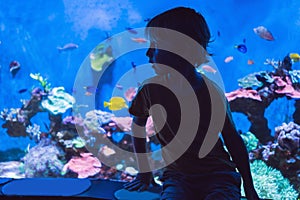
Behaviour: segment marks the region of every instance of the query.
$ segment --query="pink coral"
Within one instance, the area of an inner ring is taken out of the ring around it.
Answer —
[[[121,130],[126,132],[127,131],[131,131],[132,118],[130,117],[111,117],[111,120],[115,122],[116,124]]]
[[[232,101],[236,99],[237,98],[248,98],[260,101],[262,101],[261,97],[256,90],[253,90],[241,88],[239,89],[238,89],[229,93],[227,93],[225,94],[228,100],[228,101]]]
[[[78,178],[86,178],[90,176],[93,176],[100,172],[101,162],[95,157],[94,157],[92,153],[82,153],[81,152],[80,157],[76,156],[74,157],[66,164],[65,165],[62,170],[62,174],[65,174],[68,169],[78,174]]]
[[[296,90],[295,89],[292,85],[292,83],[289,77],[285,77],[286,81],[284,81],[281,77],[277,76],[275,76],[273,77],[275,84],[280,88],[275,90],[275,92],[278,94],[284,94],[292,98],[300,98],[300,92]]]

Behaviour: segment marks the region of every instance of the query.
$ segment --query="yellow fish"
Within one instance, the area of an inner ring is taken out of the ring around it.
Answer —
[[[127,106],[126,101],[124,98],[120,97],[113,97],[108,101],[110,102],[104,101],[104,107],[108,107],[110,111],[111,110],[114,111],[123,109],[124,108],[128,108],[128,104]]]
[[[289,56],[293,61],[294,62],[298,62],[300,59],[300,55],[297,53],[290,53]]]

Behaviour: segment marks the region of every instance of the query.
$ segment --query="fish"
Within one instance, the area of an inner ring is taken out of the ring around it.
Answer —
[[[212,67],[208,65],[204,65],[200,68],[203,70],[207,72],[210,72],[215,74],[217,71],[218,70],[216,70]]]
[[[115,96],[116,97],[112,97],[108,102],[106,101],[104,101],[104,107],[108,107],[109,110],[113,111],[120,110],[124,108],[128,108],[128,104],[127,106],[126,101],[124,98]]]
[[[136,71],[136,64],[133,62],[131,62],[131,65],[134,71],[135,73]]]
[[[144,19],[144,22],[148,22],[152,19],[151,18],[148,18]]]
[[[118,143],[124,138],[125,134],[124,132],[114,132],[111,137],[112,137],[112,140],[117,143]]]
[[[29,90],[25,88],[23,89],[21,89],[17,92],[21,94]]]
[[[97,87],[93,86],[84,86],[83,88],[88,92],[93,93],[97,91],[99,89]]]
[[[259,27],[253,28],[254,33],[263,39],[268,40],[266,41],[271,41],[275,40],[272,34],[266,27],[262,26],[257,26]]]
[[[107,41],[111,41],[112,39],[112,37],[110,33],[109,32],[105,32],[105,38]]]
[[[247,64],[249,65],[253,65],[254,63],[254,61],[250,59],[248,59]]]
[[[222,36],[221,35],[220,31],[217,31],[217,32],[218,37]]]
[[[231,62],[234,58],[233,56],[229,56],[225,58],[224,62],[227,63]]]
[[[246,53],[247,51],[247,46],[244,44],[238,44],[240,45],[236,45],[235,48],[237,48],[238,51],[242,53]]]
[[[116,86],[114,86],[120,90],[124,89],[123,88],[123,86],[119,84],[116,84]]]
[[[129,33],[134,34],[138,34],[138,32],[134,29],[130,27],[127,27],[125,28]]]
[[[84,95],[87,96],[92,96],[93,93],[86,91]]]
[[[131,38],[132,41],[139,43],[144,43],[148,42],[148,40],[144,38]]]
[[[57,47],[58,51],[60,52],[67,51],[71,51],[77,49],[79,46],[77,44],[73,43],[68,43],[66,44],[62,47]]]
[[[294,62],[299,62],[300,59],[300,55],[297,53],[290,53],[289,56],[292,60]]]
[[[12,73],[13,79],[17,73],[20,69],[21,66],[19,62],[15,60],[13,61],[11,61],[9,65],[10,71],[11,75]]]
[[[131,87],[127,89],[124,94],[125,99],[130,102],[131,101],[132,101],[135,96],[137,92],[137,88],[133,87]]]

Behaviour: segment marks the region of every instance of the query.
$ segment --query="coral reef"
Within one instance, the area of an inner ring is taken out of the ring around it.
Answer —
[[[61,175],[61,171],[63,167],[64,154],[63,150],[58,147],[54,141],[49,139],[50,138],[43,138],[36,146],[32,147],[22,160],[24,163],[24,167],[25,175],[27,178],[36,177],[60,177]]]
[[[248,152],[249,152],[257,148],[259,141],[255,136],[255,135],[250,132],[246,132],[248,133],[242,133],[241,136],[246,146]]]
[[[287,123],[289,124],[283,123],[282,125],[275,128],[275,140],[264,145],[260,145],[255,149],[251,150],[249,154],[250,161],[256,160],[260,160],[264,161],[267,165],[279,170],[283,176],[289,179],[289,180],[299,192],[300,190],[300,178],[299,180],[300,174],[300,150],[299,146],[300,136],[300,125],[294,123],[294,122]]]
[[[23,100],[23,107],[14,109],[4,109],[1,113],[1,119],[4,120],[2,127],[7,129],[8,135],[14,137],[28,137],[34,141],[37,145],[27,150],[27,154],[20,160],[23,164],[23,177],[60,177],[58,176],[83,178],[92,177],[122,180],[131,180],[134,175],[122,170],[131,169],[135,164],[135,158],[124,155],[118,155],[118,147],[129,152],[133,151],[130,133],[131,129],[132,117],[116,117],[111,113],[98,110],[92,110],[87,112],[83,118],[80,114],[74,115],[66,115],[67,111],[75,106],[75,99],[65,91],[63,87],[57,87],[51,88],[49,83],[39,74],[31,74],[31,77],[39,82],[42,88],[36,87],[31,91],[31,98],[28,100]],[[44,120],[43,125],[47,128],[46,132],[41,131],[41,124],[36,124],[31,122],[31,118],[42,112],[47,113],[49,126]],[[147,123],[147,130],[149,143],[157,142],[154,137],[150,137],[154,132],[152,120],[150,118]]]
[[[52,89],[45,100],[42,100],[41,105],[44,109],[48,110],[50,113],[54,115],[61,114],[65,113],[67,109],[72,108],[75,101],[74,97],[73,97],[64,91],[66,90],[62,87],[56,87]]]
[[[268,122],[264,115],[266,109],[275,99],[285,97],[288,99],[295,99],[295,111],[293,115],[294,121],[299,124],[300,120],[300,105],[299,101],[300,95],[299,75],[297,71],[292,70],[292,63],[290,58],[287,56],[281,61],[276,61],[267,59],[265,63],[274,67],[274,71],[269,72],[265,71],[254,73],[247,76],[239,80],[239,85],[241,88],[226,94],[232,111],[235,112],[239,112],[245,114],[248,118],[251,124],[249,131],[256,135],[260,142],[265,144],[273,140],[273,136],[271,136],[271,131],[268,126]]]
[[[250,166],[252,175],[254,182],[254,186],[260,198],[265,199],[276,199],[281,200],[279,199],[292,200],[297,199],[298,194],[296,190],[291,186],[288,179],[284,178],[280,172],[281,171],[279,171],[268,166],[262,161],[261,160],[257,160],[250,164]],[[242,189],[242,194],[244,194],[243,187]]]
[[[22,162],[16,161],[10,161],[8,162],[1,162],[0,165],[0,178],[13,178],[17,179],[21,178],[25,178],[25,174],[23,173],[24,169],[23,166],[24,166]]]
[[[75,156],[66,164],[64,166],[61,172],[62,175],[65,175],[69,169],[77,174],[78,174],[77,178],[85,178],[93,176],[100,172],[100,167],[102,166],[100,161],[90,153],[81,153],[80,156]]]

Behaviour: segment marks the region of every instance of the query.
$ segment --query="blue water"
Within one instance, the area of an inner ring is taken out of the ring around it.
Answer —
[[[256,71],[272,70],[272,67],[263,64],[266,58],[281,59],[290,52],[299,52],[298,44],[300,32],[300,2],[296,0],[286,1],[239,1],[235,0],[187,1],[179,0],[170,2],[156,3],[137,1],[84,1],[61,0],[45,1],[37,0],[28,2],[8,0],[0,4],[0,80],[1,89],[0,109],[20,107],[20,99],[30,98],[29,92],[18,94],[19,89],[29,89],[38,83],[29,77],[29,73],[39,73],[48,79],[52,86],[64,86],[68,92],[72,92],[75,77],[82,63],[95,46],[104,40],[107,35],[113,35],[124,31],[126,27],[138,28],[145,26],[144,20],[153,16],[167,9],[178,6],[189,6],[201,12],[205,17],[208,23],[214,40],[210,45],[209,51],[214,54],[213,58],[222,76],[226,91],[229,92],[238,88],[238,79]],[[147,59],[144,55],[145,51],[141,50],[138,54],[115,63],[108,74],[102,81],[103,90],[97,95],[96,106],[102,109],[102,101],[111,95],[112,85],[116,81],[115,77],[131,69],[132,60],[139,65],[147,63]],[[253,32],[253,28],[261,25],[267,27],[275,37],[275,41],[267,41],[260,38]],[[14,60],[19,61],[22,67],[13,79],[9,70],[9,63]],[[78,44],[78,49],[68,52],[58,53],[57,47],[62,46],[68,43]],[[234,46],[244,41],[249,51],[245,55],[238,51]],[[224,63],[224,59],[228,56],[233,56],[234,60],[229,63]],[[254,65],[247,65],[247,59],[254,60]]]
[[[145,20],[165,10],[178,6],[186,6],[191,7],[201,12],[206,19],[210,28],[213,40],[208,49],[213,54],[213,58],[223,79],[226,92],[232,91],[238,88],[238,79],[255,72],[267,70],[271,71],[273,67],[262,64],[267,58],[279,60],[291,52],[299,53],[300,19],[300,1],[296,0],[283,1],[275,0],[255,0],[251,1],[241,0],[214,0],[206,1],[184,0],[162,1],[116,0],[87,0],[83,1],[65,0],[53,0],[49,1],[39,0],[26,1],[6,0],[0,0],[0,84],[1,88],[0,109],[9,108],[17,108],[21,106],[20,99],[26,99],[30,98],[29,92],[19,93],[20,89],[30,89],[39,84],[28,75],[32,73],[39,73],[49,81],[53,87],[62,86],[70,93],[74,92],[74,81],[82,64],[92,50],[101,42],[106,39],[107,35],[112,36],[124,31],[126,27],[138,28],[146,26]],[[138,65],[142,65],[148,63],[145,54],[146,48],[127,55],[114,62],[105,75],[93,100],[97,109],[103,109],[103,101],[110,97],[117,81],[123,74],[132,69],[131,61]],[[273,118],[269,122],[269,126],[274,134],[274,127],[278,126],[285,120],[289,119],[293,111],[291,102],[283,99],[275,102],[266,110],[266,118]],[[34,142],[26,138],[11,138],[6,134],[4,129],[0,128],[0,151],[16,147],[25,149],[29,143],[34,146]],[[258,26],[265,26],[271,31],[275,39],[274,41],[267,41],[257,36],[252,29]],[[249,128],[249,123],[244,115],[234,114],[237,127],[244,132]],[[9,71],[9,65],[12,60],[17,60],[21,64],[21,68],[14,78]],[[59,53],[57,48],[69,43],[77,44],[78,48],[73,50]],[[238,51],[234,46],[243,43],[247,46],[248,51],[244,54]],[[32,122],[41,122],[48,118],[42,114],[34,118]],[[223,61],[228,56],[233,56],[234,60],[229,63]],[[138,80],[132,80],[129,84],[136,86]],[[246,64],[249,59],[254,61],[253,65]],[[296,64],[292,69],[300,69],[300,65]]]

